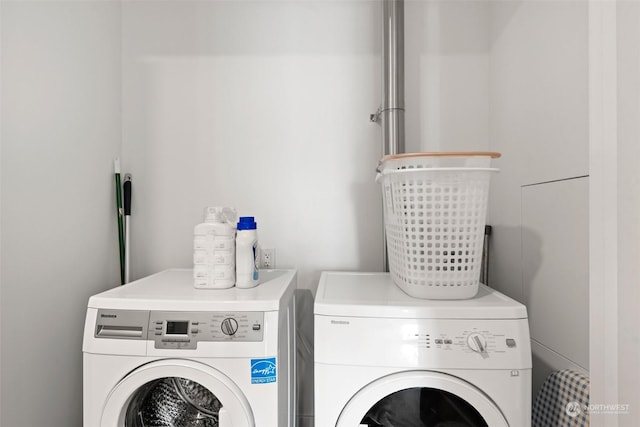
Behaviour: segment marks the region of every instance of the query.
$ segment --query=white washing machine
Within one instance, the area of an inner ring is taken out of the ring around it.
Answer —
[[[83,343],[83,422],[85,427],[294,427],[295,413],[295,332],[294,291],[296,284],[296,272],[292,270],[261,271],[262,283],[251,289],[202,290],[193,288],[192,269],[165,271],[91,297],[88,304]]]
[[[422,300],[409,297],[392,282],[388,273],[356,273],[322,272],[314,307],[315,339],[315,427],[351,427],[358,426],[379,427],[529,427],[531,414],[531,352],[526,308],[521,304],[483,285],[475,298],[467,300]]]

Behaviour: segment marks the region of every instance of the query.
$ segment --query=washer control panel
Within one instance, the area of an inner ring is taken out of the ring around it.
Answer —
[[[128,339],[133,339],[154,341],[155,349],[197,349],[197,342],[259,342],[263,341],[264,325],[264,312],[210,312],[152,311],[99,310],[95,334],[95,338]]]
[[[186,312],[152,311],[150,314],[148,330],[148,340],[155,340],[155,348],[162,349],[180,348],[195,349],[198,342],[254,342],[263,340],[264,318],[264,313],[260,312]]]

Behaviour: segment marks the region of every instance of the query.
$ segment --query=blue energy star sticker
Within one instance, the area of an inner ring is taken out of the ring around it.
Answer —
[[[277,378],[277,372],[276,357],[271,358],[251,359],[251,384],[263,384],[267,383],[276,382]]]

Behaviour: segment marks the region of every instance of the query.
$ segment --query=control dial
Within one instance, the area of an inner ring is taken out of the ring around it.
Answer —
[[[485,337],[478,333],[473,333],[468,336],[467,340],[467,344],[469,348],[475,352],[482,353],[486,353],[486,341]]]
[[[234,335],[237,332],[238,328],[238,323],[236,319],[232,318],[226,318],[222,321],[221,325],[221,329],[224,334],[230,336]]]

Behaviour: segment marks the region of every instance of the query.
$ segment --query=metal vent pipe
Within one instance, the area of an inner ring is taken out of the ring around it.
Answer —
[[[404,0],[383,0],[383,79],[384,83],[382,104],[380,112],[383,135],[383,155],[405,153],[405,123],[404,116],[405,110],[404,87]]]
[[[375,118],[381,120],[383,140],[383,155],[391,155],[405,152],[405,122],[404,118],[405,110],[404,87],[404,0],[383,0],[383,102]],[[386,234],[383,228],[383,253],[384,271],[389,272]]]

